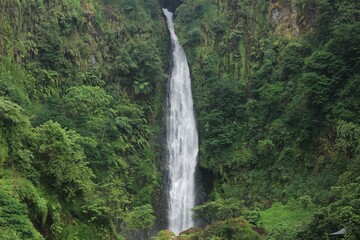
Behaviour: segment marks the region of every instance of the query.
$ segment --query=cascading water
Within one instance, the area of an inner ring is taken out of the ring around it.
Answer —
[[[173,18],[173,14],[166,9],[162,9],[167,19],[168,28],[171,36],[173,56],[173,65],[169,87],[168,107],[167,118],[167,146],[168,154],[169,176],[170,181],[168,205],[169,206],[168,219],[168,228],[176,234],[193,226],[193,222],[191,216],[191,210],[195,204],[195,170],[197,162],[198,146],[198,135],[196,127],[191,88],[191,82],[188,64],[185,53],[179,42],[174,30]]]

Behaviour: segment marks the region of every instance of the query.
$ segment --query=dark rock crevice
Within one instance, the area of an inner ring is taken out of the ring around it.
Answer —
[[[176,8],[180,5],[182,4],[182,0],[163,0],[163,7],[167,9],[172,12],[175,12]]]

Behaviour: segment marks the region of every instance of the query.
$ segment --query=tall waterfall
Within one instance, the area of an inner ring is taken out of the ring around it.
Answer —
[[[195,204],[195,170],[197,162],[198,146],[198,136],[195,119],[191,89],[191,82],[188,64],[185,53],[179,42],[174,30],[173,14],[166,9],[163,9],[171,36],[173,56],[173,65],[169,87],[168,107],[167,118],[167,146],[168,154],[169,176],[170,181],[168,205],[169,206],[168,219],[169,229],[176,234],[193,226],[193,222],[191,216],[191,209]]]

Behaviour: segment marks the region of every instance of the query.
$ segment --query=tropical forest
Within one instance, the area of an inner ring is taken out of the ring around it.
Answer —
[[[356,0],[0,0],[0,239],[7,240],[313,240],[360,239],[360,1]]]

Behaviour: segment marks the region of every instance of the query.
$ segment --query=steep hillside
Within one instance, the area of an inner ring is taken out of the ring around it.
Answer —
[[[166,27],[162,19],[160,3],[156,0],[145,1],[135,0],[66,0],[54,1],[40,0],[28,1],[0,0],[0,189],[0,239],[122,239],[126,234],[130,239],[133,230],[141,230],[136,233],[139,237],[154,225],[154,213],[153,206],[158,208],[161,188],[161,175],[159,169],[159,138],[166,77],[164,71],[166,66],[168,45],[166,35]],[[139,212],[144,218],[138,219]]]
[[[358,88],[360,63],[360,5],[358,1],[314,0],[299,1],[295,0],[263,1],[231,0],[186,0],[176,9],[176,27],[189,58],[192,74],[193,88],[201,142],[199,159],[201,167],[211,170],[215,176],[214,187],[206,204],[196,208],[195,215],[203,219],[210,219],[208,223],[229,218],[222,213],[233,206],[234,217],[245,216],[254,224],[265,227],[271,239],[327,239],[328,234],[346,227],[348,239],[359,238],[360,162],[360,97]],[[304,217],[300,221],[290,213],[301,211]]]
[[[199,163],[202,171],[208,173],[204,182],[211,191],[204,203],[194,209],[194,217],[204,223],[204,228],[192,228],[175,238],[171,232],[161,230],[157,239],[329,239],[329,234],[345,228],[345,239],[360,239],[360,44],[360,3],[356,0],[162,0],[0,0],[0,239],[143,239],[164,226],[164,206],[161,199],[163,184],[161,157],[166,86],[170,44],[161,11],[162,5],[176,10],[176,30],[187,54],[191,70],[194,100],[200,136]]]

